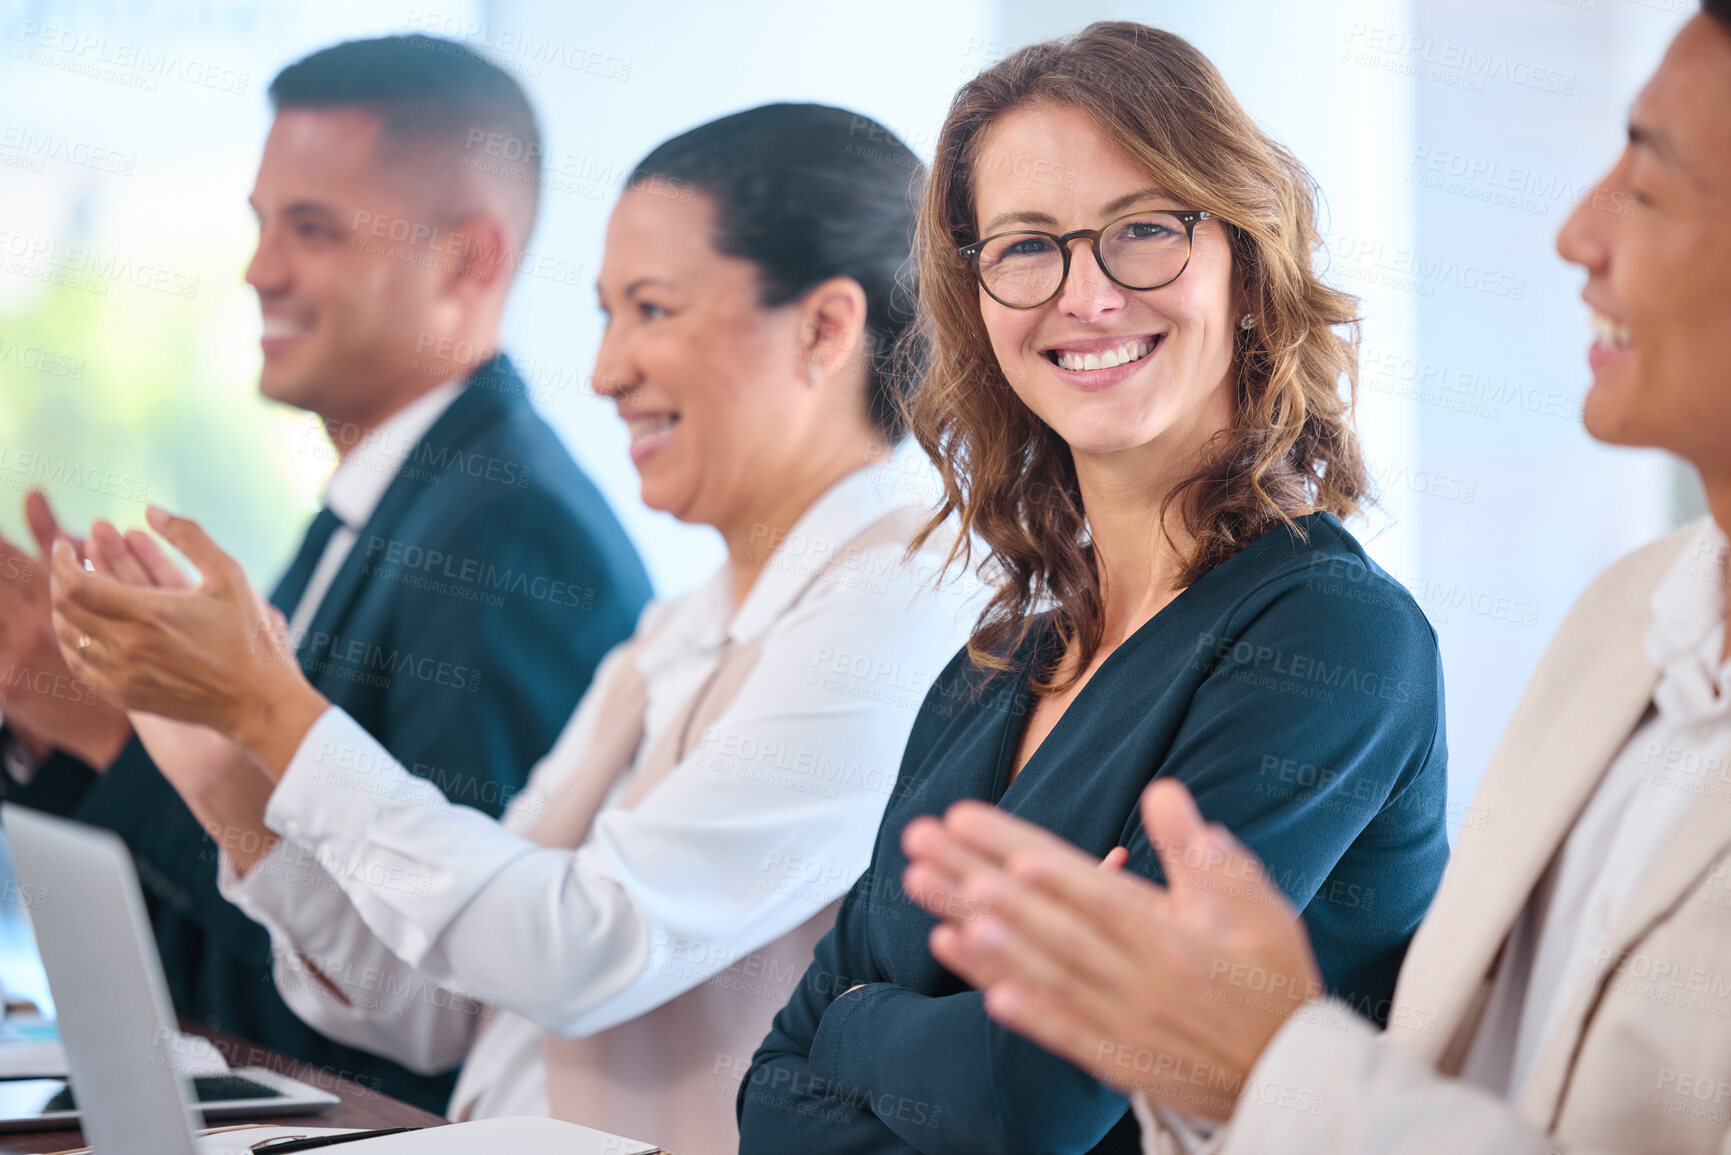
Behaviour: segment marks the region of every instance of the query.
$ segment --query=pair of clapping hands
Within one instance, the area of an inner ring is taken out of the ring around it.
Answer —
[[[328,704],[301,674],[282,614],[255,593],[239,564],[217,547],[199,525],[152,506],[146,513],[150,527],[197,568],[195,583],[154,537],[138,529],[123,534],[109,523],[96,521],[81,553],[71,539],[61,535],[52,546],[51,583],[52,625],[61,650],[73,675],[128,712],[136,732],[163,773],[208,829],[258,835],[241,843],[266,848],[274,841],[262,825],[265,802],[307,729]]]
[[[56,638],[72,672],[120,707],[204,725],[231,737],[244,732],[249,700],[268,679],[268,667],[295,664],[282,615],[255,594],[239,565],[219,549],[198,525],[152,506],[147,511],[148,524],[192,563],[201,578],[195,583],[152,535],[137,529],[123,534],[107,521],[94,522],[81,554],[73,541],[62,534],[52,545],[52,615]]]
[[[1163,778],[1150,785],[1141,803],[1144,827],[1165,871],[1165,887],[1095,860],[1048,832],[980,801],[960,801],[941,818],[923,817],[907,825],[901,843],[910,860],[903,882],[908,894],[942,920],[929,937],[937,961],[982,990],[989,1015],[1126,1093],[1137,1093],[1193,1116],[1228,1119],[1256,1061],[1288,1016],[1324,989],[1304,928],[1284,894],[1270,882],[1260,862],[1219,826],[1205,823],[1184,785]],[[1231,986],[1251,973],[1273,977],[1253,1000]],[[1234,1089],[1198,1098],[1198,1071],[1208,1087]]]

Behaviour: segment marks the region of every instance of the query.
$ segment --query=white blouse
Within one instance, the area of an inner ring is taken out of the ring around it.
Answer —
[[[726,645],[758,645],[759,659],[730,702],[670,773],[629,808],[618,805],[625,773],[575,850],[542,847],[524,836],[591,747],[621,723],[604,715],[601,692],[627,647],[608,655],[570,721],[500,821],[446,799],[432,784],[407,772],[350,717],[333,706],[308,733],[270,799],[265,822],[285,840],[242,879],[223,860],[222,893],[272,932],[277,988],[300,1017],[331,1037],[432,1073],[466,1061],[449,1110],[452,1118],[548,1113],[542,1034],[589,1036],[645,1014],[705,982],[722,982],[762,1001],[764,1027],[781,1000],[768,998],[752,957],[835,903],[867,867],[877,827],[897,779],[903,747],[929,683],[964,642],[983,601],[977,580],[933,582],[943,554],[935,544],[905,560],[905,541],[848,552],[847,544],[890,513],[923,505],[895,469],[853,473],[829,490],[772,549],[769,563],[735,613],[726,569],[694,593],[645,609],[635,659],[647,696],[639,763],[715,671]],[[700,1104],[660,1099],[652,1114],[664,1119],[730,1107],[747,1055],[703,1056],[716,1070]],[[617,1132],[661,1142],[652,1117],[634,1131],[609,1120]],[[783,973],[772,995],[792,986]]]

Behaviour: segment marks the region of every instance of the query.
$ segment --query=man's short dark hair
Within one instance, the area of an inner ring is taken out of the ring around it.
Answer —
[[[1724,31],[1731,34],[1731,0],[1702,0],[1702,8],[1705,13],[1716,20]]]
[[[538,203],[542,149],[536,117],[524,91],[514,78],[473,49],[457,42],[417,33],[342,42],[314,53],[281,70],[267,90],[274,110],[359,108],[381,117],[388,142],[410,146],[431,144],[450,148],[454,164],[466,164],[524,185],[528,213],[519,241],[526,240]]]

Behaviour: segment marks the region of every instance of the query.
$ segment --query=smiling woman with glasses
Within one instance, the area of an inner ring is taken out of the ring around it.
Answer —
[[[1443,688],[1435,635],[1411,597],[1369,558],[1339,520],[1358,512],[1369,485],[1350,415],[1356,375],[1356,301],[1319,280],[1315,198],[1303,166],[1256,127],[1210,64],[1181,38],[1134,23],[1107,23],[1014,53],[961,88],[945,122],[919,218],[920,286],[934,356],[911,405],[911,427],[944,483],[928,533],[956,514],[965,528],[950,563],[982,562],[996,589],[967,646],[937,678],[910,737],[872,861],[752,1063],[740,1091],[742,1153],[1134,1152],[1139,1128],[1123,1095],[991,1020],[981,995],[937,961],[928,943],[935,912],[964,921],[990,914],[989,895],[949,890],[942,871],[903,876],[912,849],[929,865],[930,816],[963,799],[982,800],[1054,831],[1112,868],[1161,877],[1136,804],[1153,778],[1174,778],[1257,855],[1302,915],[1326,986],[1372,1020],[1386,1020],[1396,970],[1445,863]],[[1173,1055],[1111,1053],[1096,1064],[1170,1078]],[[1228,1089],[1192,1068],[1197,1124]],[[1284,976],[1245,976],[1241,998],[1255,1001]]]

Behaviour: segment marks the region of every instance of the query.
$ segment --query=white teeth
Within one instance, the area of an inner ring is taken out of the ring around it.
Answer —
[[[677,416],[670,414],[635,418],[628,421],[628,428],[632,440],[637,441],[645,439],[672,427],[677,421]]]
[[[1155,341],[1139,340],[1130,342],[1098,354],[1092,353],[1081,354],[1059,351],[1056,356],[1057,362],[1061,368],[1073,371],[1088,371],[1114,367],[1136,361],[1148,355],[1154,347]]]
[[[265,315],[263,319],[262,336],[270,339],[298,336],[306,331],[307,327],[301,322],[291,318],[275,315]]]
[[[1590,324],[1595,334],[1601,342],[1621,348],[1627,348],[1630,344],[1630,337],[1628,327],[1597,311],[1591,314]]]

